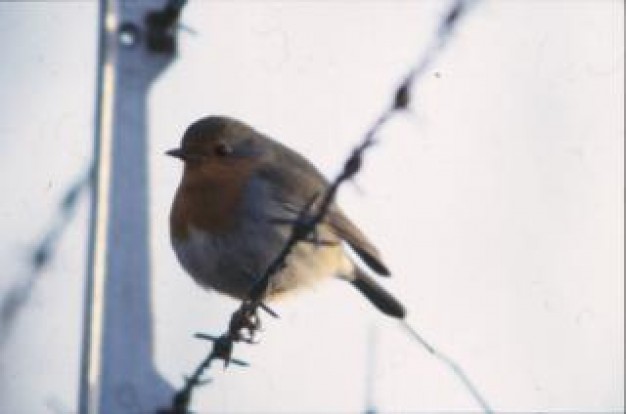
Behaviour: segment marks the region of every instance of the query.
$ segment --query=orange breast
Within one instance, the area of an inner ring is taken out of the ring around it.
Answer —
[[[237,224],[243,200],[245,188],[253,172],[253,163],[245,160],[237,160],[235,164],[218,163],[191,167],[185,167],[184,175],[175,197],[170,216],[170,224],[171,236],[175,239],[188,239],[190,227],[214,234],[222,234],[234,228]]]

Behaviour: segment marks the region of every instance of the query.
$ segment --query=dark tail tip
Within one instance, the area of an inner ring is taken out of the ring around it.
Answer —
[[[403,305],[393,296],[367,275],[365,274],[359,269],[357,272],[357,277],[351,282],[370,302],[382,312],[389,316],[402,319],[406,316],[406,311]]]

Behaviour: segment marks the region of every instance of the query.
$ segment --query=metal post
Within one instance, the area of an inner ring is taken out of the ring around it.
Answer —
[[[79,412],[91,414],[155,412],[158,406],[166,406],[174,391],[171,385],[161,378],[154,368],[149,255],[148,248],[149,222],[147,162],[147,103],[149,88],[175,57],[174,26],[184,1],[144,1],[100,0],[100,32],[94,153],[95,169],[90,226],[89,252]]]

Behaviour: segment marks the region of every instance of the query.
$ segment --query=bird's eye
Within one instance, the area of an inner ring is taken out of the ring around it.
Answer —
[[[227,144],[223,142],[219,142],[214,148],[214,151],[216,155],[220,157],[224,157],[229,155],[233,152],[232,147],[231,147]]]

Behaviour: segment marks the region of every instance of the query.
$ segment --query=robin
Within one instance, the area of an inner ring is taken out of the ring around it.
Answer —
[[[167,151],[168,155],[181,159],[184,163],[184,172],[175,196],[170,215],[170,234],[173,247],[179,262],[199,285],[241,300],[246,299],[254,283],[284,246],[291,230],[285,223],[295,219],[314,196],[323,194],[329,184],[315,167],[301,155],[235,119],[212,115],[194,122],[185,132],[180,148]],[[406,316],[403,305],[371,278],[346,252],[343,241],[360,257],[365,265],[378,275],[389,276],[389,271],[382,261],[379,252],[337,206],[333,205],[316,231],[317,242],[299,242],[286,260],[286,266],[271,278],[264,300],[270,301],[326,278],[334,276],[348,281],[385,314],[398,318]]]

